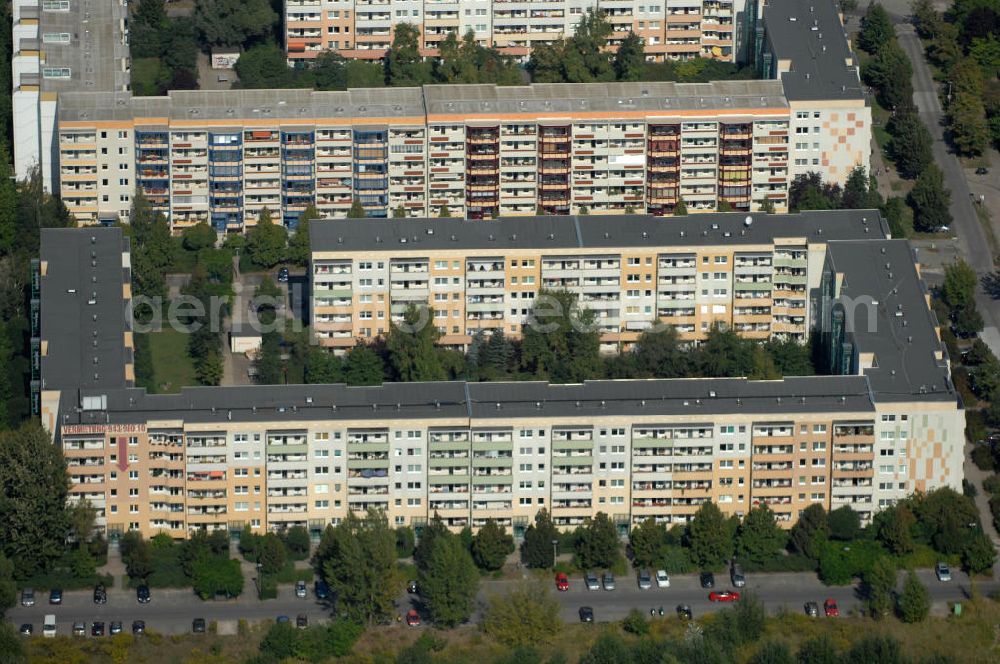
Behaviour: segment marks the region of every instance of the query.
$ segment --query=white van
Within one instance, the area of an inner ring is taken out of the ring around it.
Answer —
[[[43,637],[50,638],[54,638],[56,635],[56,618],[54,614],[47,614],[44,618],[42,629]]]

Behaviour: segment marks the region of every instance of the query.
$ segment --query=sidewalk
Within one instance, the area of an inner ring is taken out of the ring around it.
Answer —
[[[126,567],[121,558],[120,554],[120,550],[117,542],[108,542],[107,562],[104,566],[97,568],[97,574],[109,574],[113,576],[114,580],[112,588],[127,589],[127,578]],[[109,592],[112,589],[108,588]]]

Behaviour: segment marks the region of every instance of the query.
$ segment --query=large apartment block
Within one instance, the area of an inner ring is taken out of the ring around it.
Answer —
[[[576,296],[581,307],[595,312],[605,353],[626,349],[654,325],[672,325],[683,341],[698,341],[715,324],[731,327],[749,338],[806,340],[814,320],[810,292],[820,287],[828,243],[847,240],[862,241],[886,236],[878,212],[868,211],[815,211],[786,215],[724,213],[674,218],[668,221],[649,215],[505,218],[489,222],[433,219],[324,221],[311,224],[311,325],[317,343],[338,352],[351,348],[358,340],[383,336],[411,305],[430,308],[443,344],[465,348],[476,333],[498,330],[515,339],[530,322],[539,290],[567,290]]]
[[[86,498],[98,508],[98,525],[111,533],[129,530],[182,537],[195,528],[272,531],[300,524],[315,532],[353,512],[382,507],[393,524],[421,526],[438,513],[453,529],[497,519],[520,534],[540,507],[549,508],[560,527],[573,527],[602,510],[624,529],[649,517],[663,523],[685,523],[707,499],[736,516],[766,502],[786,527],[810,504],[853,507],[865,518],[916,490],[961,486],[964,413],[949,378],[949,362],[908,242],[880,238],[874,210],[870,238],[836,237],[827,225],[817,287],[809,286],[810,326],[831,375],[751,382],[743,378],[599,381],[576,385],[441,382],[357,387],[314,385],[185,388],[178,394],[153,395],[131,386],[124,340],[130,325],[123,316],[81,318],[80,328],[42,324],[39,341],[51,355],[41,363],[41,419],[67,457],[73,499]],[[42,237],[41,311],[54,318],[60,308],[110,307],[128,272],[118,272],[96,296],[64,292],[66,283],[86,284],[94,265],[85,260],[61,260],[92,247],[99,265],[110,255],[125,256],[119,229],[84,228],[46,232]],[[458,238],[470,228],[497,224],[453,222]],[[770,268],[799,260],[772,253]],[[104,379],[90,374],[94,357]],[[118,306],[126,305],[127,290],[121,289]],[[402,235],[384,238],[397,248]],[[737,254],[746,246],[732,236]],[[809,223],[788,219],[789,228]],[[335,228],[349,221],[316,225]],[[649,272],[641,260],[637,275]]]
[[[612,48],[631,32],[642,37],[647,58],[681,60],[699,57],[736,61],[738,37],[744,32],[744,0],[556,0],[543,3],[505,0],[469,0],[444,2],[413,0],[286,0],[284,10],[285,42],[290,64],[308,63],[320,53],[331,51],[350,58],[383,58],[391,43],[396,26],[402,23],[412,24],[419,31],[421,52],[425,55],[436,55],[442,40],[452,33],[462,36],[471,31],[480,43],[522,60],[526,59],[534,45],[550,43],[571,36],[583,15],[591,8],[603,12],[614,30],[609,39]]]
[[[254,223],[264,207],[291,228],[310,203],[326,217],[343,217],[356,199],[371,217],[438,215],[445,208],[455,217],[480,218],[527,214],[626,213],[671,214],[682,200],[688,211],[787,209],[789,184],[796,175],[816,170],[829,182],[844,182],[852,168],[869,163],[871,116],[859,83],[857,66],[832,3],[806,7],[787,0],[769,2],[747,48],[763,79],[701,83],[540,84],[504,87],[481,85],[318,92],[301,90],[172,91],[165,97],[134,97],[128,90],[127,30],[122,2],[103,4],[99,14],[86,9],[80,0],[18,0],[14,6],[15,165],[20,178],[39,165],[46,187],[59,194],[79,223],[126,220],[137,188],[170,219],[176,230],[204,220],[221,232],[237,232]],[[81,33],[66,27],[84,17],[95,27]]]

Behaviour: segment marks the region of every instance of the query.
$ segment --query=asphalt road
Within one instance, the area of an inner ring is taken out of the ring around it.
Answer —
[[[224,602],[203,602],[189,591],[153,589],[152,602],[140,606],[131,590],[110,589],[107,605],[93,605],[91,591],[65,592],[62,606],[49,606],[47,593],[36,592],[36,606],[29,608],[18,606],[7,612],[7,619],[16,626],[31,622],[39,635],[44,614],[56,614],[58,634],[70,634],[72,623],[83,620],[89,626],[94,620],[122,622],[128,631],[132,620],[145,620],[147,629],[168,634],[189,633],[193,618],[203,618],[219,625],[220,632],[236,633],[236,623],[241,619],[252,623],[274,621],[279,615],[288,615],[293,621],[298,614],[307,614],[310,624],[328,619],[331,611],[311,595],[305,599],[295,598],[292,586],[281,586],[277,600],[257,601],[251,590],[238,599]],[[639,590],[635,575],[617,578],[615,591],[587,591],[580,576],[572,576],[569,591],[552,593],[560,604],[562,620],[576,623],[580,606],[593,607],[596,622],[621,621],[634,607],[646,613],[662,606],[666,617],[674,617],[677,604],[689,604],[696,618],[727,605],[707,601],[708,590],[700,588],[697,575],[674,576],[670,588]],[[748,575],[746,589],[756,593],[771,613],[784,611],[801,612],[806,601],[821,603],[828,598],[837,600],[842,616],[861,609],[862,602],[856,586],[826,587],[812,573],[780,573]],[[953,582],[938,582],[931,570],[922,570],[917,573],[930,591],[934,613],[944,615],[949,609],[949,603],[965,601],[971,595],[969,577],[955,570]],[[481,583],[479,616],[490,595],[503,593],[513,585],[511,580],[486,580]],[[401,614],[412,607],[420,608],[416,597],[404,595],[397,602]],[[727,575],[719,574],[716,578],[716,590],[732,589]],[[987,593],[1000,587],[996,582],[978,584],[979,593]]]

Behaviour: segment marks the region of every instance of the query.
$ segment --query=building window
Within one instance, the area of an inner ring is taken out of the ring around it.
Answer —
[[[67,79],[71,78],[71,68],[67,67],[42,67],[42,74],[44,79]]]

